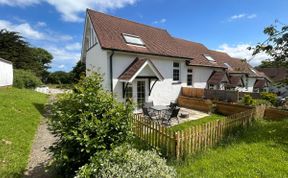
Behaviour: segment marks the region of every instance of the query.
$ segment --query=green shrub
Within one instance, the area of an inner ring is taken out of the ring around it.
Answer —
[[[176,172],[173,168],[166,165],[166,161],[159,156],[155,151],[140,151],[136,149],[126,145],[115,148],[113,151],[108,152],[108,151],[103,152],[92,158],[91,163],[81,167],[77,174],[76,178],[86,178],[91,177],[100,178],[131,177],[139,178],[143,177],[156,178],[160,178],[164,177],[167,178],[172,177],[176,177]]]
[[[261,95],[261,99],[267,100],[268,101],[274,105],[276,104],[277,99],[277,95],[273,93],[266,92],[262,92]]]
[[[254,105],[255,103],[255,102],[251,96],[246,94],[245,94],[243,98],[243,103],[246,105]]]
[[[53,155],[53,165],[59,168],[65,176],[72,176],[80,167],[88,163],[91,157],[97,153],[104,150],[109,150],[123,143],[129,139],[130,133],[129,121],[132,116],[133,107],[128,103],[125,107],[125,105],[116,101],[110,93],[102,89],[102,77],[97,74],[92,74],[92,75],[81,80],[79,82],[72,93],[69,93],[62,96],[52,105],[52,115],[49,124],[51,131],[59,137],[59,139],[50,149]]]
[[[14,69],[14,76],[13,86],[17,88],[36,88],[36,87],[41,85],[42,83],[40,79],[33,73],[31,71],[27,71],[22,69]]]
[[[255,106],[262,105],[271,106],[272,105],[269,101],[261,99],[256,99],[253,101],[255,101],[253,105]]]

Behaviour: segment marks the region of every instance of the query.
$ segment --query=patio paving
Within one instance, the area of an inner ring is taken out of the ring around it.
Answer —
[[[181,108],[178,115],[179,120],[179,124],[189,121],[193,120],[197,120],[207,116],[209,116],[209,114],[196,110],[185,108],[181,107]],[[177,125],[178,123],[177,119],[175,118],[174,117],[171,121],[171,126]],[[180,117],[181,113],[189,113],[189,117],[185,118],[182,118]]]

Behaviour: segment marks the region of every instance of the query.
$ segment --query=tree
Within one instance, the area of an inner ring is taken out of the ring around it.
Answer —
[[[251,47],[248,49],[253,49],[253,55],[255,55],[261,52],[265,52],[267,54],[272,58],[264,61],[263,61],[260,67],[280,67],[280,66],[284,67],[288,67],[288,25],[283,25],[282,23],[280,28],[275,24],[265,28],[264,30],[264,34],[265,34],[269,37],[263,42],[258,44],[255,48],[251,48]]]
[[[34,62],[37,63],[37,70],[36,68],[37,73],[36,74],[41,77],[43,81],[46,81],[49,74],[48,69],[50,68],[49,64],[50,64],[53,58],[53,57],[49,52],[44,49],[40,48],[31,48],[32,57]]]
[[[10,32],[6,30],[2,29],[1,31],[0,29],[0,57],[1,57],[12,62],[13,62],[13,64],[14,68],[19,69],[30,70],[43,80],[45,80],[45,76],[47,78],[48,69],[53,57],[49,52],[44,49],[40,48],[34,48],[30,47],[29,43],[27,43],[19,33],[15,32]]]
[[[77,83],[80,79],[82,75],[85,76],[86,68],[85,62],[84,64],[81,60],[79,60],[76,65],[72,70],[71,73],[73,80],[73,82]]]
[[[72,82],[72,78],[70,73],[62,71],[55,71],[57,72],[50,73],[47,80],[47,83],[56,84],[71,84]]]

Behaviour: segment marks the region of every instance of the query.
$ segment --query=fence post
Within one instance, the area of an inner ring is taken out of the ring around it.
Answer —
[[[174,132],[175,143],[175,147],[176,159],[178,160],[180,157],[180,135],[178,131],[176,132]]]

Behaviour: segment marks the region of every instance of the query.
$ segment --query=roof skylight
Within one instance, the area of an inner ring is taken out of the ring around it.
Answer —
[[[211,62],[215,62],[215,61],[210,55],[204,54],[204,56],[207,60]]]
[[[229,68],[233,68],[227,63],[224,63],[225,66]]]
[[[142,39],[138,36],[124,33],[122,34],[124,38],[126,43],[136,45],[145,46],[145,44]]]
[[[252,68],[250,68],[251,71],[256,74],[256,71]]]

